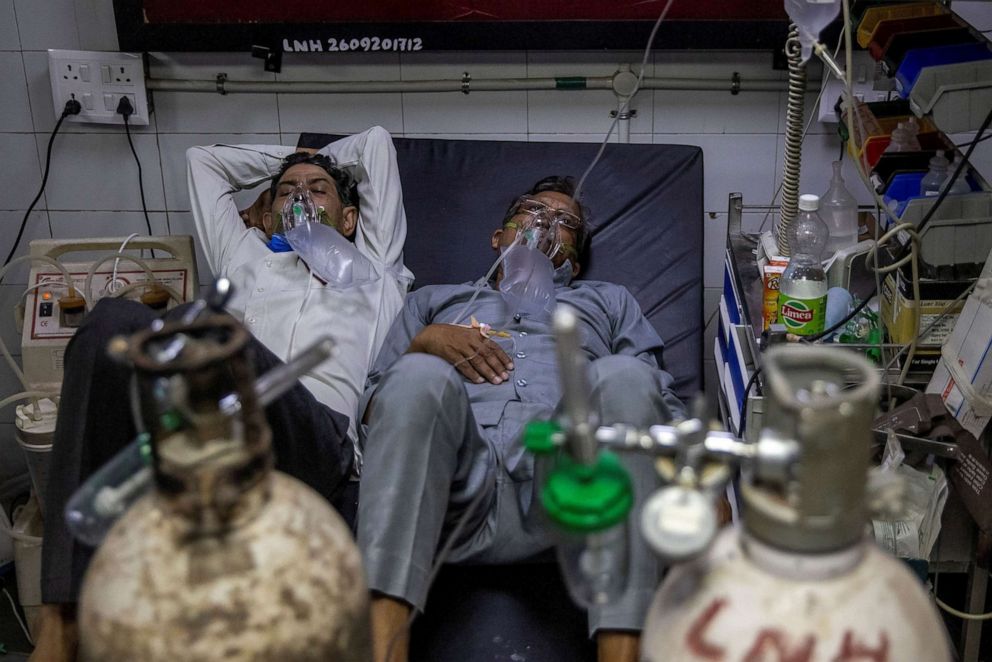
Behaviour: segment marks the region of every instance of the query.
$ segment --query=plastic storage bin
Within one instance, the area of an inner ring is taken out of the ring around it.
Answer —
[[[880,22],[893,19],[899,19],[937,15],[947,13],[947,8],[935,2],[920,2],[916,3],[899,4],[884,6],[873,6],[866,9],[857,28],[857,42],[863,48],[867,48],[873,38],[875,29]]]
[[[881,193],[889,187],[895,176],[905,173],[918,172],[923,175],[928,171],[930,159],[937,154],[937,150],[926,150],[919,152],[889,153],[881,156],[872,171],[869,178],[875,190]]]
[[[894,212],[889,214],[891,221],[897,219],[902,213],[908,201],[913,198],[920,197],[921,181],[927,173],[921,172],[902,173],[894,176],[885,191],[883,197],[886,203],[897,203]]]
[[[952,14],[943,13],[938,15],[909,18],[885,20],[879,23],[868,46],[868,50],[873,59],[880,60],[884,57],[890,45],[896,36],[905,33],[916,33],[941,29],[964,27]]]
[[[868,134],[859,145],[856,132],[856,139],[848,143],[848,148],[853,157],[860,163],[864,165],[866,171],[872,170],[878,162],[891,141],[891,132],[901,123],[908,121],[909,116],[878,118],[874,123],[867,123],[865,127]],[[920,126],[917,138],[920,144],[921,150],[954,149],[945,137],[933,124],[928,118],[924,117],[918,120]]]
[[[943,65],[992,59],[992,53],[987,42],[976,42],[910,50],[906,54],[896,73],[896,87],[901,97],[908,98],[923,68]]]
[[[992,105],[992,58],[970,62],[924,67],[919,74],[909,96],[910,107],[916,115],[921,116],[929,114],[937,126],[947,133],[955,133],[976,130],[981,124]]]
[[[992,249],[992,192],[984,191],[969,194],[946,196],[921,234],[921,261],[933,267],[951,265],[984,263]],[[936,201],[937,197],[918,198],[908,201],[899,220],[919,225]]]
[[[909,33],[900,33],[893,36],[889,43],[884,56],[881,61],[881,68],[884,74],[890,77],[894,76],[908,53],[916,50],[963,44],[973,44],[978,43],[975,37],[968,27],[960,26]]]

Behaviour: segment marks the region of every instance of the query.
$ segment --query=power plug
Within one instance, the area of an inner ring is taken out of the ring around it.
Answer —
[[[123,116],[126,123],[130,115],[134,114],[134,109],[127,96],[122,95],[119,101],[115,112]]]
[[[82,108],[80,102],[73,97],[66,101],[65,106],[63,110],[63,116],[73,115],[77,115],[81,112]]]

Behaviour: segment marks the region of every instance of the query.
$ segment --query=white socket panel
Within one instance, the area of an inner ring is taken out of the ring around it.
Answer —
[[[149,104],[145,85],[144,64],[141,54],[110,52],[62,50],[49,49],[48,53],[50,78],[55,116],[60,117],[67,101],[74,98],[81,104],[82,110],[78,115],[69,115],[65,122],[86,123],[123,124],[123,118],[116,110],[122,96],[126,96],[135,110],[128,120],[129,125],[147,125],[149,121]]]

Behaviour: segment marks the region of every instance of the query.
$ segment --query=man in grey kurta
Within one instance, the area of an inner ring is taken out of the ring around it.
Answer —
[[[523,448],[520,432],[529,420],[552,417],[561,397],[550,317],[511,314],[499,290],[486,283],[424,287],[411,294],[389,332],[369,378],[362,406],[368,405],[358,523],[358,539],[374,596],[422,610],[427,596],[428,577],[437,552],[474,500],[478,500],[452,547],[448,562],[503,563],[524,559],[552,546],[554,540],[535,503],[534,460]],[[684,412],[670,389],[672,378],[657,365],[663,343],[629,292],[621,286],[599,281],[571,281],[578,270],[577,251],[565,252],[555,262],[554,299],[577,310],[583,351],[589,360],[594,402],[604,423],[655,424]],[[620,602],[590,613],[591,632],[639,631],[658,580],[656,561],[635,532],[633,537],[630,586]],[[655,474],[647,458],[626,458],[640,503],[655,485]],[[569,187],[531,191],[549,205],[574,205]],[[513,240],[505,227],[493,236],[494,249]],[[487,339],[473,325],[459,326],[472,320],[492,326]],[[375,659],[382,660],[386,652],[379,648]],[[378,627],[373,606],[373,631]]]

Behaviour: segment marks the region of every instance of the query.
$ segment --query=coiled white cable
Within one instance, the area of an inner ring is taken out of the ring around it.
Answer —
[[[116,293],[118,280],[117,277],[118,271],[118,267],[120,260],[120,256],[115,259],[111,281],[107,285],[107,291],[111,293]],[[139,233],[132,233],[124,240],[118,250],[118,255],[122,254],[129,242],[136,237],[139,236]]]
[[[117,253],[106,256],[94,262],[88,272],[85,282],[84,289],[91,299],[95,301],[97,297],[93,296],[92,289],[92,284],[93,278],[97,270],[105,263],[111,260],[126,260],[135,264],[145,272],[147,280],[152,282],[156,280],[154,273],[146,262],[138,258]],[[115,263],[115,279],[116,277],[116,261]]]

